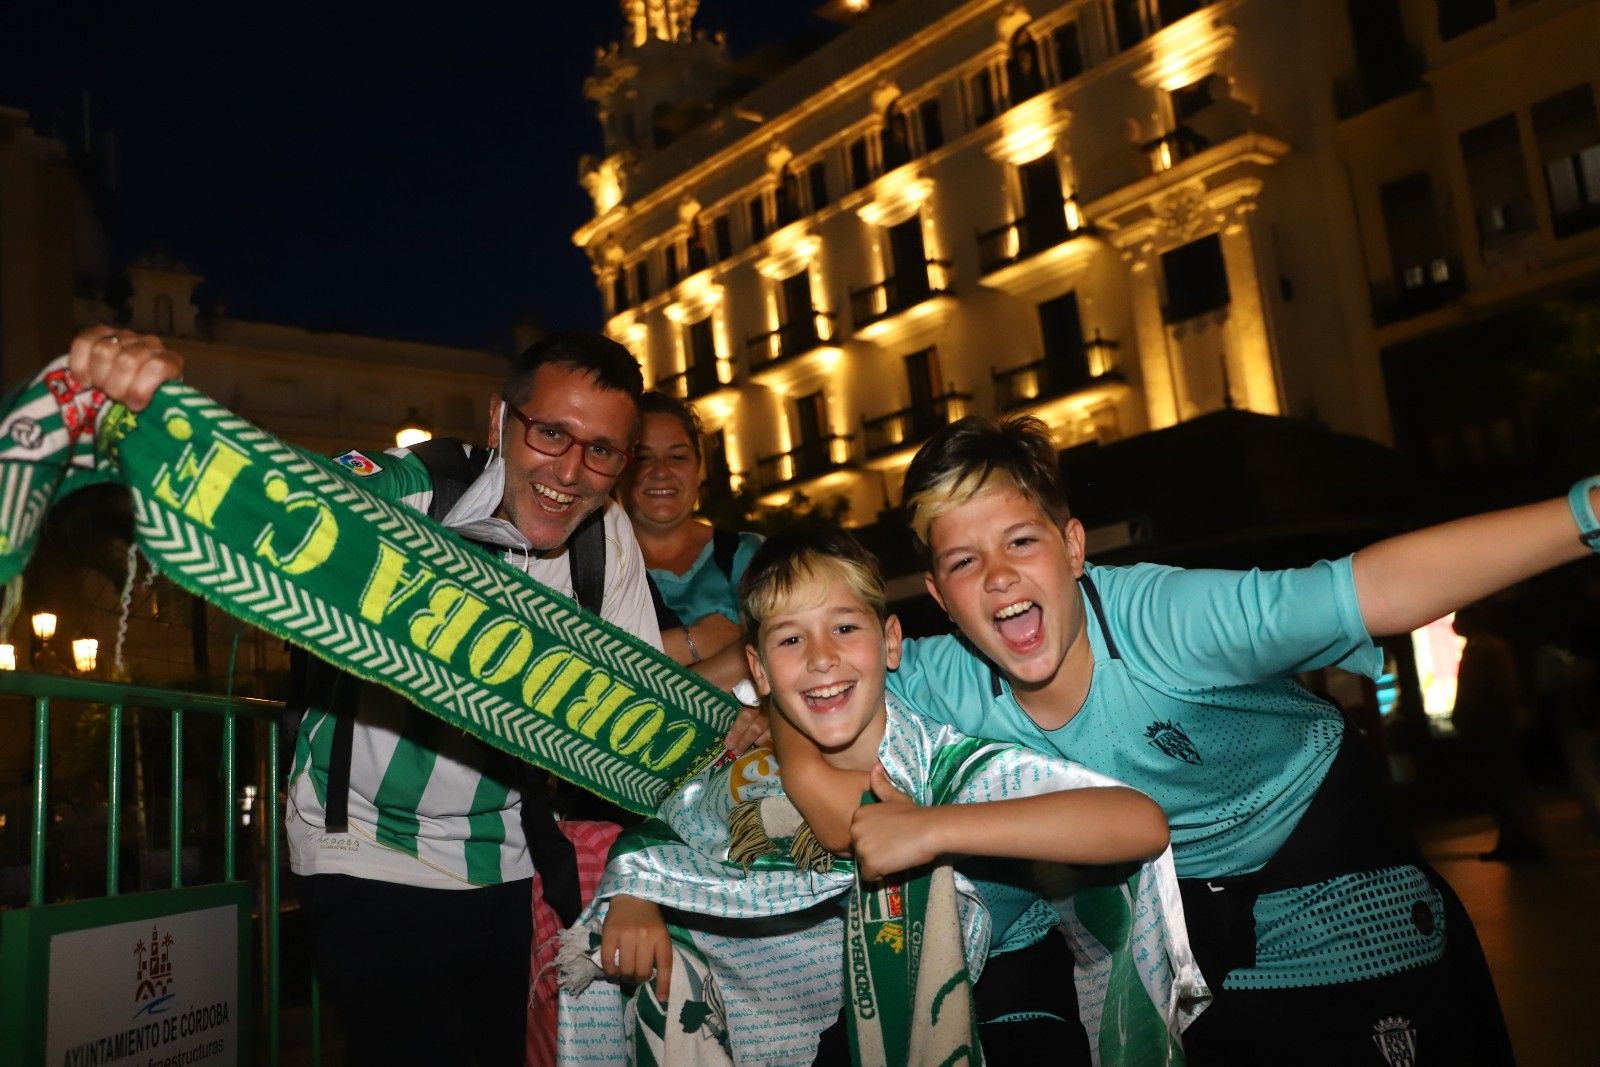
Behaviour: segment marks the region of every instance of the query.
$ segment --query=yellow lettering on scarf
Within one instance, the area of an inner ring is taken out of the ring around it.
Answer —
[[[459,644],[488,607],[485,602],[467,593],[462,587],[450,582],[439,582],[430,595],[428,607],[415,613],[410,620],[410,636],[413,644],[444,662],[449,661]]]
[[[597,671],[586,689],[584,696],[569,707],[566,716],[568,726],[592,740],[597,739],[600,731],[623,703],[637,695],[632,689]]]
[[[359,611],[362,617],[370,623],[380,623],[401,604],[434,576],[432,570],[419,566],[411,575],[406,573],[407,557],[405,551],[381,538],[378,543],[378,558],[361,596]]]
[[[655,738],[665,721],[665,712],[659,705],[652,702],[640,702],[631,706],[619,716],[609,732],[607,745],[620,756],[630,757],[644,748]]]
[[[645,754],[639,757],[640,765],[652,772],[661,770],[671,765],[688,753],[695,743],[698,731],[696,725],[691,722],[679,721],[667,725],[661,736],[663,745],[658,752]]]
[[[214,528],[213,519],[223,499],[242,470],[252,464],[247,454],[225,438],[216,436],[203,458],[196,459],[194,444],[186,445],[174,465],[163,464],[157,472],[153,488],[155,498],[209,529]],[[189,432],[186,420],[178,419],[182,427],[168,426],[168,433],[176,439],[185,439]]]
[[[546,716],[553,716],[573,684],[589,670],[589,664],[578,658],[570,649],[558,648],[544,653],[535,660],[523,682],[521,693],[524,705]]]
[[[287,481],[279,472],[270,472],[266,478],[264,492],[269,501],[282,504],[284,510],[291,513],[310,508],[313,512],[310,524],[298,543],[284,556],[278,556],[273,543],[274,526],[270,523],[262,529],[255,542],[255,554],[289,575],[303,574],[323,564],[333,552],[338,536],[338,524],[331,509],[309,490],[290,494]]]
[[[510,617],[501,617],[484,628],[468,647],[468,669],[472,676],[487,685],[500,685],[514,677],[521,670],[531,654],[534,644],[533,636],[527,627]]]

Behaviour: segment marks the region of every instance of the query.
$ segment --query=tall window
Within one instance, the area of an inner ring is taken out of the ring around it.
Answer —
[[[714,338],[713,316],[708,316],[687,326],[689,357],[686,373],[687,395],[692,398],[715,391],[718,387],[717,362]]]
[[[910,302],[928,294],[929,290],[927,259],[923,238],[921,217],[914,213],[910,218],[889,228],[888,241],[892,263],[892,273],[899,300],[894,292],[889,295],[891,305],[905,306]]]
[[[674,241],[667,244],[663,249],[664,261],[665,287],[670,288],[678,283],[683,277],[682,260],[682,241]]]
[[[650,295],[650,287],[649,266],[647,258],[641,258],[634,267],[635,295],[637,301],[642,302],[648,299]]]
[[[1508,114],[1461,133],[1459,140],[1473,204],[1480,244],[1488,245],[1500,238],[1533,230],[1534,218],[1516,117]]]
[[[1143,5],[1142,0],[1112,0],[1112,13],[1118,50],[1126,50],[1145,38],[1146,30],[1142,9]]]
[[[1044,85],[1038,45],[1025,26],[1015,33],[1010,44],[1010,55],[1007,66],[1011,102],[1016,103],[1034,96],[1042,90]]]
[[[1423,172],[1419,172],[1386,184],[1380,188],[1380,200],[1393,268],[1401,290],[1422,290],[1442,285],[1450,280],[1451,268],[1446,258],[1436,204],[1429,176]]]
[[[711,230],[712,238],[711,254],[714,260],[719,261],[731,254],[733,248],[731,224],[730,216],[726,213],[718,215],[713,221]]]
[[[748,223],[751,244],[756,243],[764,239],[770,231],[770,221],[766,204],[766,196],[762,193],[757,193],[747,201]]]
[[[1048,384],[1052,393],[1069,391],[1086,383],[1090,377],[1076,292],[1069,292],[1038,305],[1037,310],[1043,344]]]
[[[798,398],[795,403],[797,447],[795,457],[796,477],[807,477],[823,472],[831,465],[829,431],[826,410],[826,395],[821,390]]]
[[[806,181],[809,192],[811,210],[816,211],[826,206],[830,202],[827,183],[825,161],[818,159],[806,168]]]
[[[994,117],[1001,109],[1000,92],[995,73],[991,68],[985,67],[971,76],[967,83],[969,102],[969,109],[974,127],[982,125]]]
[[[611,300],[613,314],[629,308],[630,304],[628,296],[626,271],[620,268],[612,275],[611,284]]]
[[[1082,73],[1084,66],[1077,19],[1072,19],[1053,29],[1050,38],[1050,47],[1054,65],[1054,76],[1057,83],[1068,81]]]
[[[885,116],[884,129],[882,144],[883,166],[884,171],[891,170],[909,161],[913,157],[910,123],[904,110],[895,105],[891,104]]]
[[[849,142],[846,153],[848,163],[850,187],[854,190],[862,189],[876,177],[872,165],[869,135],[864,134]]]
[[[802,328],[808,324],[813,331],[815,326],[812,304],[809,273],[804,269],[795,274],[783,279],[779,284],[779,291],[783,312],[783,322],[792,327]]]
[[[1556,237],[1565,237],[1600,226],[1600,124],[1597,120],[1593,91],[1585,84],[1533,105],[1532,117],[1550,202],[1553,227]]]
[[[926,99],[919,104],[916,109],[921,139],[921,149],[924,153],[936,150],[944,144],[944,138],[939,99],[935,96]]]
[[[704,457],[706,477],[702,490],[702,503],[705,503],[705,496],[714,491],[726,493],[731,490],[731,470],[728,454],[725,429],[702,435],[702,453]]]
[[[1230,296],[1225,264],[1219,236],[1212,234],[1162,254],[1162,264],[1168,299],[1163,313],[1168,322],[1179,322],[1224,308],[1229,304]]]
[[[1023,247],[1021,251],[1028,252],[1060,243],[1067,235],[1064,204],[1059,167],[1053,155],[1047,155],[1018,167],[1019,184],[1021,188],[1024,220]]]

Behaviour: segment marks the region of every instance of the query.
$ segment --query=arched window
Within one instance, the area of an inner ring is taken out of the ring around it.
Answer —
[[[1007,65],[1011,104],[1017,103],[1039,93],[1044,88],[1038,45],[1025,25],[1014,34],[1010,47],[1010,58]]]

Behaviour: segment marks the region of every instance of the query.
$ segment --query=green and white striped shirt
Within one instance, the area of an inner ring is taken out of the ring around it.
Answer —
[[[365,685],[354,731],[348,802],[348,833],[330,834],[324,828],[334,717],[327,709],[309,708],[298,732],[288,787],[286,826],[292,870],[300,874],[334,873],[423,887],[469,888],[529,877],[533,871],[522,829],[514,761],[440,722],[379,685]],[[445,518],[444,525],[474,539],[505,545],[504,560],[560,593],[572,596],[571,572],[565,549],[535,555],[510,525],[491,517],[503,494],[504,470],[496,457]],[[606,583],[603,618],[659,648],[660,640],[638,543],[622,508],[609,500],[605,505]],[[339,458],[367,490],[425,513],[432,496],[432,479],[420,460],[399,449],[373,457],[351,452]]]

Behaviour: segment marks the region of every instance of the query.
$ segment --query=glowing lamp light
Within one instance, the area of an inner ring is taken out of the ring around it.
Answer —
[[[72,641],[71,645],[74,665],[75,669],[81,673],[90,673],[96,668],[99,641],[94,638],[80,638]]]
[[[48,641],[53,638],[56,632],[58,619],[54,613],[46,612],[37,612],[31,618],[32,630],[35,637],[42,641]]]
[[[17,667],[16,653],[15,646],[10,643],[2,643],[0,647],[0,671],[15,671]]]
[[[407,416],[395,432],[395,444],[400,447],[410,447],[431,439],[433,435],[433,429],[422,417],[415,407],[408,409]]]
[[[1069,232],[1075,233],[1083,228],[1083,218],[1081,209],[1074,190],[1065,200],[1065,219]]]

